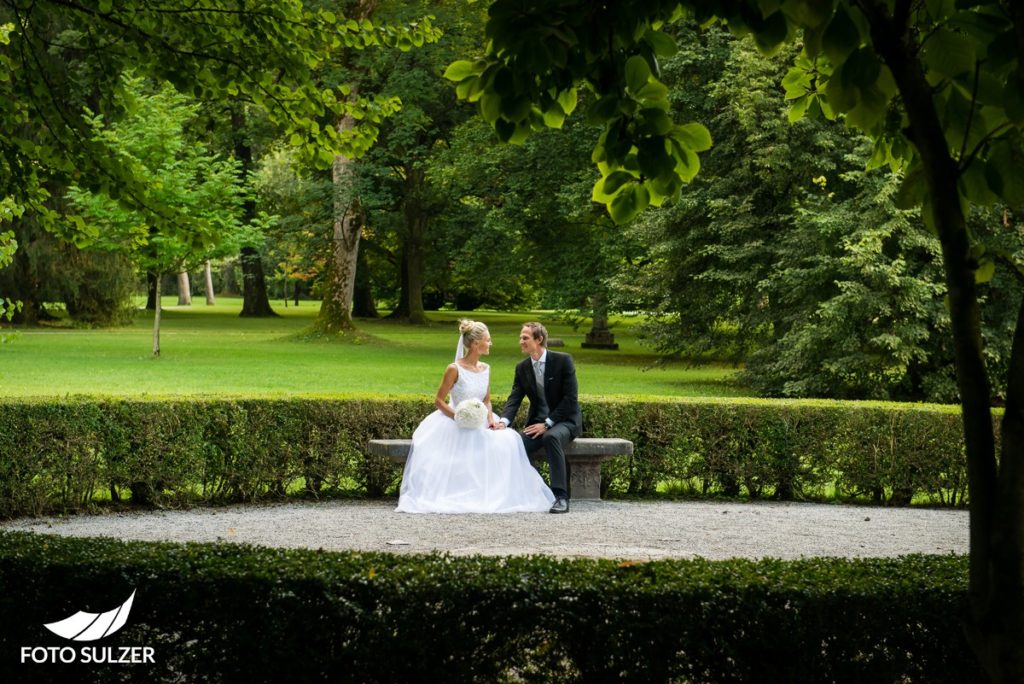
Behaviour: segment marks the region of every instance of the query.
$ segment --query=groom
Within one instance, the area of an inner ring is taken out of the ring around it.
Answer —
[[[568,513],[567,469],[564,449],[571,441],[580,435],[582,427],[582,416],[578,400],[578,387],[573,360],[569,354],[547,351],[547,331],[541,323],[530,322],[523,325],[519,338],[520,348],[529,357],[516,365],[512,389],[500,419],[506,426],[513,421],[524,397],[529,398],[530,406],[526,427],[521,435],[528,455],[543,445],[549,462],[551,489],[556,498],[550,513]]]

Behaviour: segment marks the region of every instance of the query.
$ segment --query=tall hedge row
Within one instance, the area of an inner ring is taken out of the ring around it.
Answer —
[[[914,556],[897,559],[844,559],[619,562],[600,560],[560,560],[546,557],[470,558],[261,549],[229,544],[167,544],[0,533],[0,586],[17,588],[0,593],[0,679],[7,681],[407,682],[425,680],[451,682],[808,682],[982,682],[960,624],[967,593],[967,557]],[[136,596],[123,630],[98,642],[70,642],[49,634],[42,625],[83,610],[100,613],[120,605],[133,590]],[[131,665],[21,663],[22,648],[35,646],[70,649],[151,647],[153,663]]]
[[[366,455],[365,443],[374,438],[407,438],[433,406],[425,400],[295,398],[278,400],[222,399],[127,400],[69,398],[57,400],[5,400],[0,403],[0,518],[81,508],[100,498],[169,506],[199,502],[252,501],[301,490],[314,497],[347,492],[377,497],[393,491],[400,479],[401,467]],[[906,504],[914,497],[939,504],[964,504],[966,476],[960,416],[953,407],[828,402],[735,400],[639,401],[592,400],[584,402],[586,436],[629,438],[635,443],[635,455],[605,464],[602,481],[608,495],[652,495],[660,484],[690,494],[790,498],[817,497],[833,489],[840,495],[867,498],[881,503]]]

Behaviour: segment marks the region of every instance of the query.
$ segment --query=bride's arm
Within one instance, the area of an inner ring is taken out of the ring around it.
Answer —
[[[447,398],[458,377],[458,371],[454,364],[450,364],[446,369],[437,393],[435,397],[435,405],[441,412],[450,418],[454,418],[454,412],[447,402]]]
[[[488,427],[492,429],[503,429],[507,426],[499,420],[496,420],[492,407],[490,392],[489,385],[487,391],[482,403],[486,406],[488,413]]]

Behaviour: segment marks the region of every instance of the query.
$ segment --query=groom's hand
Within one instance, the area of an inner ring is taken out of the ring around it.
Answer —
[[[544,434],[547,430],[545,423],[536,423],[527,426],[523,431],[527,436],[534,438],[538,438]]]

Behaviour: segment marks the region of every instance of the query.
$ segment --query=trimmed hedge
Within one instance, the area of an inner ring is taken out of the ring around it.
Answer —
[[[402,469],[365,453],[365,444],[372,438],[407,438],[434,406],[425,400],[295,398],[278,400],[228,399],[120,400],[73,398],[50,400],[0,400],[0,518],[86,508],[101,495],[138,504],[166,506],[265,499],[300,490],[313,496],[355,493],[377,497],[395,491]],[[841,402],[736,400],[636,401],[589,400],[584,403],[586,436],[627,438],[635,442],[635,455],[605,464],[602,484],[611,495],[653,496],[659,483],[674,483],[684,494],[820,499],[830,487],[840,496],[904,505],[915,496],[936,504],[964,505],[967,482],[960,415],[956,407]]]
[[[898,559],[845,560],[841,559],[623,562],[600,560],[559,560],[545,557],[467,558],[268,549],[229,544],[168,544],[0,533],[0,585],[18,590],[0,592],[1,678],[5,681],[335,681],[376,682],[432,680],[459,682],[528,681],[871,682],[961,682],[982,680],[958,620],[967,598],[967,559],[963,556],[911,556]],[[43,665],[19,662],[22,646],[152,646],[154,665]],[[90,644],[69,642],[49,634],[42,625],[81,610],[101,612],[121,604],[134,589],[138,591],[126,626],[117,634]]]

